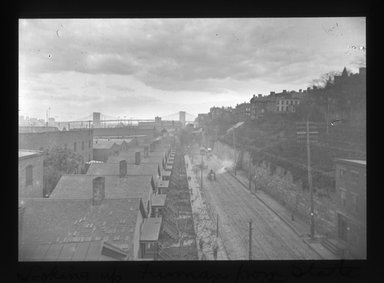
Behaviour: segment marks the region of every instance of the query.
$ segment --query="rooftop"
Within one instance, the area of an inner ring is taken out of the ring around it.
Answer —
[[[116,144],[116,145],[120,145],[115,143],[117,142],[113,141],[107,140],[94,140],[93,143],[93,149],[109,149]]]
[[[110,156],[107,161],[107,163],[118,163],[122,160],[126,160],[128,164],[132,164],[135,163],[135,153],[133,152],[125,153],[127,152],[122,152],[117,156]],[[150,163],[157,164],[161,164],[164,156],[160,154],[154,155],[149,154],[149,156],[145,158],[143,153],[141,153],[141,161],[139,162],[146,164],[152,164]]]
[[[119,163],[104,163],[100,164],[94,163],[89,166],[87,173],[87,175],[104,176],[109,176],[107,175],[115,176],[119,176]],[[156,176],[157,172],[158,164],[152,164],[146,163],[148,164],[141,164],[137,165],[133,164],[127,164],[127,175],[130,176],[138,175],[141,176]]]
[[[152,177],[148,176],[129,176],[121,178],[118,176],[105,176],[105,199],[134,198],[142,198],[143,202],[146,204],[149,198],[149,193],[151,189],[150,181]],[[92,199],[92,181],[95,177],[95,176],[79,174],[75,174],[71,175],[63,175],[50,196],[53,199]]]
[[[366,160],[361,160],[345,159],[338,158],[334,160],[339,161],[341,161],[349,163],[353,163],[366,166]]]
[[[162,218],[158,218],[145,218],[144,221],[142,228],[142,232],[140,237],[140,241],[143,242],[153,242],[158,241],[162,222]]]
[[[109,242],[124,250],[131,256],[133,256],[132,246],[137,217],[139,210],[140,198],[122,199],[104,199],[101,205],[93,206],[91,200],[71,199],[38,199],[24,199],[20,202],[25,209],[23,220],[23,243],[21,249],[21,258],[26,258],[33,249],[39,245],[47,245],[58,244],[51,247],[46,246],[40,248],[53,249],[52,254],[60,248],[64,248],[59,244],[75,244],[88,243],[88,251],[94,241],[94,249],[98,250],[95,245],[99,245],[99,241],[104,241]],[[77,247],[85,249],[86,245],[80,245]]]
[[[24,159],[32,157],[36,157],[41,155],[44,153],[41,151],[34,150],[20,149],[18,152],[18,158],[20,159]]]
[[[152,200],[152,206],[157,207],[164,207],[166,199],[166,194],[156,194],[158,195],[153,195]]]

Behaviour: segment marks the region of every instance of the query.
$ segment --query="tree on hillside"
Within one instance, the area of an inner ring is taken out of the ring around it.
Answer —
[[[70,174],[79,173],[80,168],[83,162],[82,156],[76,154],[72,151],[59,147],[55,147],[47,151],[46,150],[44,161],[44,195],[49,195],[55,187],[60,178],[64,174]]]

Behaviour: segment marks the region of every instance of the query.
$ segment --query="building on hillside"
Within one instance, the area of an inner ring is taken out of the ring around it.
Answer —
[[[337,235],[339,240],[346,243],[351,254],[354,258],[365,259],[366,257],[366,160],[335,159],[337,203],[338,207],[336,219],[337,227]]]
[[[43,198],[43,190],[44,186],[43,181],[43,163],[44,159],[43,152],[30,150],[26,150],[20,149],[18,155],[18,192],[19,198]]]
[[[34,150],[38,150],[43,151],[48,150],[54,147],[59,147],[64,149],[68,149],[81,156],[83,160],[83,164],[93,159],[93,129],[72,129],[74,130],[62,131],[53,131],[33,133],[19,133],[19,148]]]
[[[96,180],[91,199],[54,199],[50,198],[40,199],[22,199],[19,204],[19,261],[84,261],[135,260],[141,257],[140,244],[141,231],[145,218],[141,198],[104,199],[102,185],[100,186]]]
[[[209,117],[214,120],[214,119],[218,119],[223,118],[224,115],[231,116],[234,110],[232,107],[217,107],[213,106],[215,107],[210,108]]]
[[[249,103],[243,102],[245,103],[237,104],[234,111],[234,114],[236,121],[245,121],[251,118],[251,104]]]
[[[276,100],[274,96],[263,96],[259,93],[258,96],[254,95],[251,99],[250,102],[250,106],[251,110],[250,113],[250,117],[252,120],[257,119],[263,118],[266,112],[272,112],[275,110]]]

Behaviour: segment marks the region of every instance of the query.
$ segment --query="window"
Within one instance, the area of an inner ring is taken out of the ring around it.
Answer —
[[[354,193],[352,193],[353,210],[356,213],[358,213],[359,209],[358,211],[358,194]]]
[[[346,171],[347,170],[343,167],[339,167],[339,177],[343,177],[345,175]]]
[[[342,188],[340,188],[340,197],[342,206],[345,207],[346,205],[346,190]]]
[[[84,141],[82,141],[82,150],[84,150]]]
[[[26,168],[26,186],[32,185],[33,183],[33,167],[32,165],[28,165]]]
[[[77,146],[76,142],[74,142],[74,152],[76,152],[76,146]]]
[[[359,172],[357,171],[351,170],[351,182],[355,184],[358,184],[359,182]]]

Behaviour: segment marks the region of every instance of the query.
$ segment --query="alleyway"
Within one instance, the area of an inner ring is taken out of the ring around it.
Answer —
[[[249,222],[252,221],[252,259],[257,260],[274,259],[272,260],[297,259],[320,259],[320,256],[309,247],[298,235],[293,232],[291,228],[252,194],[243,187],[235,178],[225,171],[218,158],[204,158],[204,162],[209,169],[205,169],[203,176],[203,194],[206,199],[206,206],[210,208],[211,212],[219,215],[219,233],[224,245],[229,260],[245,260],[249,259]],[[206,177],[210,168],[221,173],[216,174],[217,181],[209,181]],[[198,152],[194,152],[194,164],[200,163],[201,157]]]

